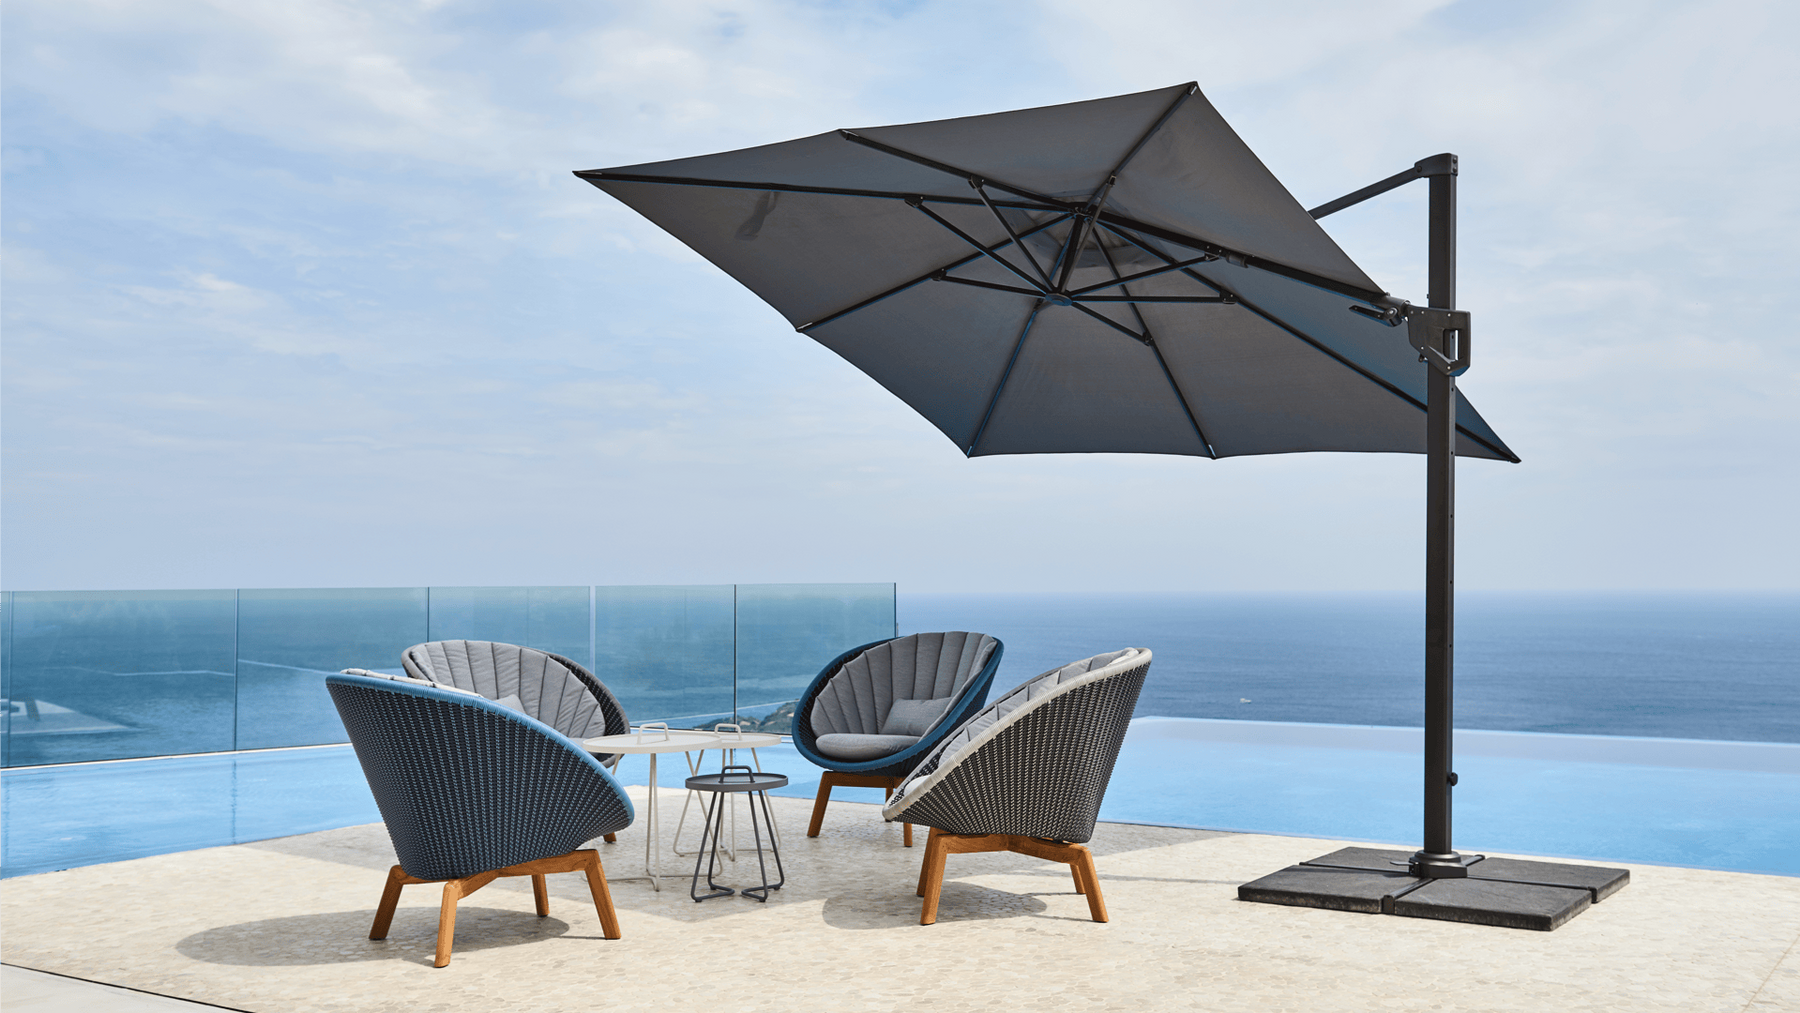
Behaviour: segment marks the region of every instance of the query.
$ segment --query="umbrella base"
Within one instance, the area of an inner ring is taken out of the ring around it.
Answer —
[[[1553,930],[1623,887],[1629,882],[1628,870],[1500,858],[1472,860],[1466,878],[1435,879],[1414,877],[1405,870],[1412,852],[1352,847],[1304,862],[1238,887],[1239,900],[1378,914],[1388,914],[1545,931]]]

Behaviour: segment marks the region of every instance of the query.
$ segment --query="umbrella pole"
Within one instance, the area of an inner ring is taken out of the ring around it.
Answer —
[[[1429,878],[1459,878],[1467,876],[1467,865],[1452,845],[1452,789],[1457,780],[1452,768],[1454,680],[1454,594],[1456,398],[1455,376],[1433,362],[1427,366],[1427,493],[1423,847],[1408,862],[1412,874]],[[1429,181],[1428,305],[1434,309],[1455,310],[1457,160],[1452,154],[1422,161],[1419,168]],[[1458,358],[1458,348],[1444,347],[1437,349],[1448,359]],[[1438,331],[1447,346],[1453,331]]]
[[[1427,365],[1427,494],[1423,848],[1409,856],[1403,851],[1349,846],[1239,886],[1240,900],[1439,919],[1549,931],[1625,886],[1628,870],[1459,855],[1452,846],[1452,790],[1458,779],[1452,768],[1454,653],[1454,545],[1456,418],[1456,376],[1469,367],[1470,315],[1455,310],[1457,157],[1442,153],[1420,161],[1411,169],[1313,210],[1316,219],[1418,178],[1429,179],[1429,306],[1411,307],[1404,318],[1409,339]],[[1393,322],[1393,317],[1359,309],[1365,315]]]

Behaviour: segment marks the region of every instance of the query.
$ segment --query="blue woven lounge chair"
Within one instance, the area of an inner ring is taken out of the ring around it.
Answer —
[[[1092,657],[1046,672],[1013,689],[948,734],[895,791],[882,812],[885,820],[914,822],[932,827],[916,890],[923,899],[920,924],[935,923],[947,854],[1008,850],[1071,865],[1076,892],[1086,896],[1093,921],[1108,921],[1092,855],[1088,848],[1102,800],[1153,655],[1148,649],[1131,648]]]
[[[457,902],[500,876],[531,876],[539,917],[548,915],[547,872],[585,871],[605,938],[618,939],[620,931],[597,850],[576,850],[582,843],[629,826],[635,813],[627,797],[597,761],[574,742],[542,722],[470,692],[441,687],[405,677],[338,674],[325,680],[383,817],[399,862],[391,868],[369,938],[386,938],[403,885],[443,882],[435,964],[442,968],[450,962]]]
[[[630,723],[620,702],[601,681],[574,660],[552,653],[500,642],[449,640],[417,644],[402,653],[405,674],[435,684],[467,690],[508,705],[547,724],[578,742],[591,737],[629,733]],[[617,755],[595,754],[600,763],[616,766]],[[604,840],[614,844],[615,835],[607,834]]]
[[[834,786],[880,787],[892,791],[937,744],[984,704],[1003,653],[1003,643],[989,635],[966,632],[920,633],[862,645],[833,659],[802,695],[796,707],[792,741],[803,757],[824,769],[807,836],[818,837]],[[912,847],[911,823],[904,827],[904,845]]]

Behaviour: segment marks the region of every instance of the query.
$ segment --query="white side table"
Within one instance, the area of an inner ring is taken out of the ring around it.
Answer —
[[[645,871],[654,889],[660,890],[660,880],[652,858],[660,844],[660,831],[658,815],[658,754],[673,752],[694,753],[720,747],[719,736],[713,733],[696,731],[674,731],[651,724],[631,733],[590,738],[582,741],[582,747],[592,753],[605,754],[649,754],[649,791],[646,816],[647,822]],[[698,772],[698,762],[689,755],[690,775]]]

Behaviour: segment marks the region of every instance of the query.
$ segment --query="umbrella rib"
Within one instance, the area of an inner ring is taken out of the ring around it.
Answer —
[[[1071,297],[1072,303],[1129,303],[1133,304],[1150,303],[1225,303],[1232,301],[1224,295],[1201,296],[1095,296]]]
[[[1112,281],[1099,283],[1068,292],[1071,297],[1079,297],[1091,292],[1127,284],[1181,269],[1196,264],[1218,259],[1209,254],[1194,258],[1169,264],[1162,267],[1143,271],[1133,275],[1116,278]]]
[[[946,282],[1030,296],[1034,298],[1040,298],[1042,294],[1039,290],[1032,290],[969,279],[958,278],[950,276],[945,271],[940,271],[930,276],[930,280]]]
[[[1146,334],[1140,333],[1103,315],[1079,303],[1073,303],[1072,306],[1091,317],[1133,338],[1141,343],[1150,344],[1151,340]]]
[[[1107,180],[1108,187],[1148,142],[1153,135],[1163,127],[1187,99],[1198,93],[1198,82],[1191,82],[1173,101],[1153,125],[1145,132],[1108,175]],[[1096,208],[1103,200],[1091,205]]]
[[[1075,206],[1070,202],[1058,200],[1047,195],[932,159],[868,138],[847,129],[841,129],[837,132],[846,139],[869,148],[972,182],[978,178],[997,188],[1026,199],[1039,202],[1054,209],[1067,212],[1075,210]]]
[[[1047,290],[1053,286],[1050,278],[1028,248],[990,200],[981,181],[971,180],[971,185],[981,198],[983,203],[1040,277],[1043,283],[1043,289]]]
[[[1152,350],[1165,377],[1202,445],[1207,449],[1210,458],[1217,460],[1216,449],[1206,435],[1180,385],[1172,373],[1140,310],[1133,304],[1131,309],[1147,338],[1146,342]],[[1120,274],[1115,261],[1102,244],[1095,243],[1117,279]],[[1129,297],[1129,290],[1123,287],[1125,283],[1122,278],[1119,282],[1122,291]]]
[[[778,191],[903,201],[921,199],[928,202],[970,206],[981,206],[980,199],[938,195],[921,195],[915,192],[890,191],[767,182],[724,180],[625,173],[602,170],[581,170],[573,174],[597,186],[602,181],[614,181],[710,188]],[[1069,207],[1062,202],[996,200],[996,206],[1008,208],[1069,213]]]
[[[1235,302],[1295,337],[1310,345],[1360,375],[1422,411],[1427,409],[1426,404],[1397,386],[1254,304],[1234,294]],[[1503,458],[1517,462],[1515,457],[1477,434],[1458,424],[1457,430]],[[1123,231],[1108,226],[1109,230],[1141,249],[1168,262],[1172,262],[1172,258]],[[1223,294],[1227,293],[1223,287],[1193,272],[1191,268],[1184,268],[1183,273]]]
[[[1354,299],[1379,308],[1386,308],[1392,304],[1385,293],[1361,288],[1214,243],[1144,223],[1107,211],[1102,211],[1095,215],[1100,224],[1123,237],[1123,230],[1134,231],[1150,237],[1208,253],[1237,265],[1260,270]],[[1173,258],[1157,253],[1166,262],[1173,262]]]
[[[1060,277],[1057,284],[1058,291],[1065,291],[1075,266],[1075,253],[1085,241],[1084,231],[1091,230],[1093,218],[1104,206],[1119,175],[1148,142],[1153,135],[1161,129],[1187,99],[1198,92],[1198,84],[1191,81],[1110,171],[1088,201],[1083,213],[1072,228],[1070,237],[1060,257]]]
[[[1045,304],[1044,300],[1039,300],[1033,307],[1024,325],[1006,366],[991,395],[981,420],[965,451],[965,457],[972,457],[987,427],[1028,335],[1035,321]]]
[[[1017,267],[997,255],[994,251],[1004,244],[997,244],[992,249],[978,241],[950,222],[923,205],[922,200],[916,197],[908,200],[908,204],[927,216],[1003,267],[1015,274],[1033,288],[1034,293],[1044,292],[1044,286]]]
[[[1272,314],[1240,298],[1236,301],[1271,323],[1319,349],[1368,379],[1411,404],[1421,411],[1427,411],[1427,405],[1388,381],[1376,375],[1326,346],[1309,337]],[[1482,445],[1501,457],[1514,463],[1520,463],[1518,458],[1463,426],[1459,423],[1456,428],[1459,433]]]
[[[811,329],[831,322],[912,288],[936,277],[980,259],[987,250],[995,250],[1010,244],[1013,240],[1009,239],[979,252],[968,255],[940,268],[914,278],[868,298],[818,319],[800,325],[795,329],[804,334]],[[1029,236],[1055,225],[1064,219],[1058,218],[1040,224],[1021,233],[1021,237]],[[961,281],[961,279],[948,279],[943,280]]]

